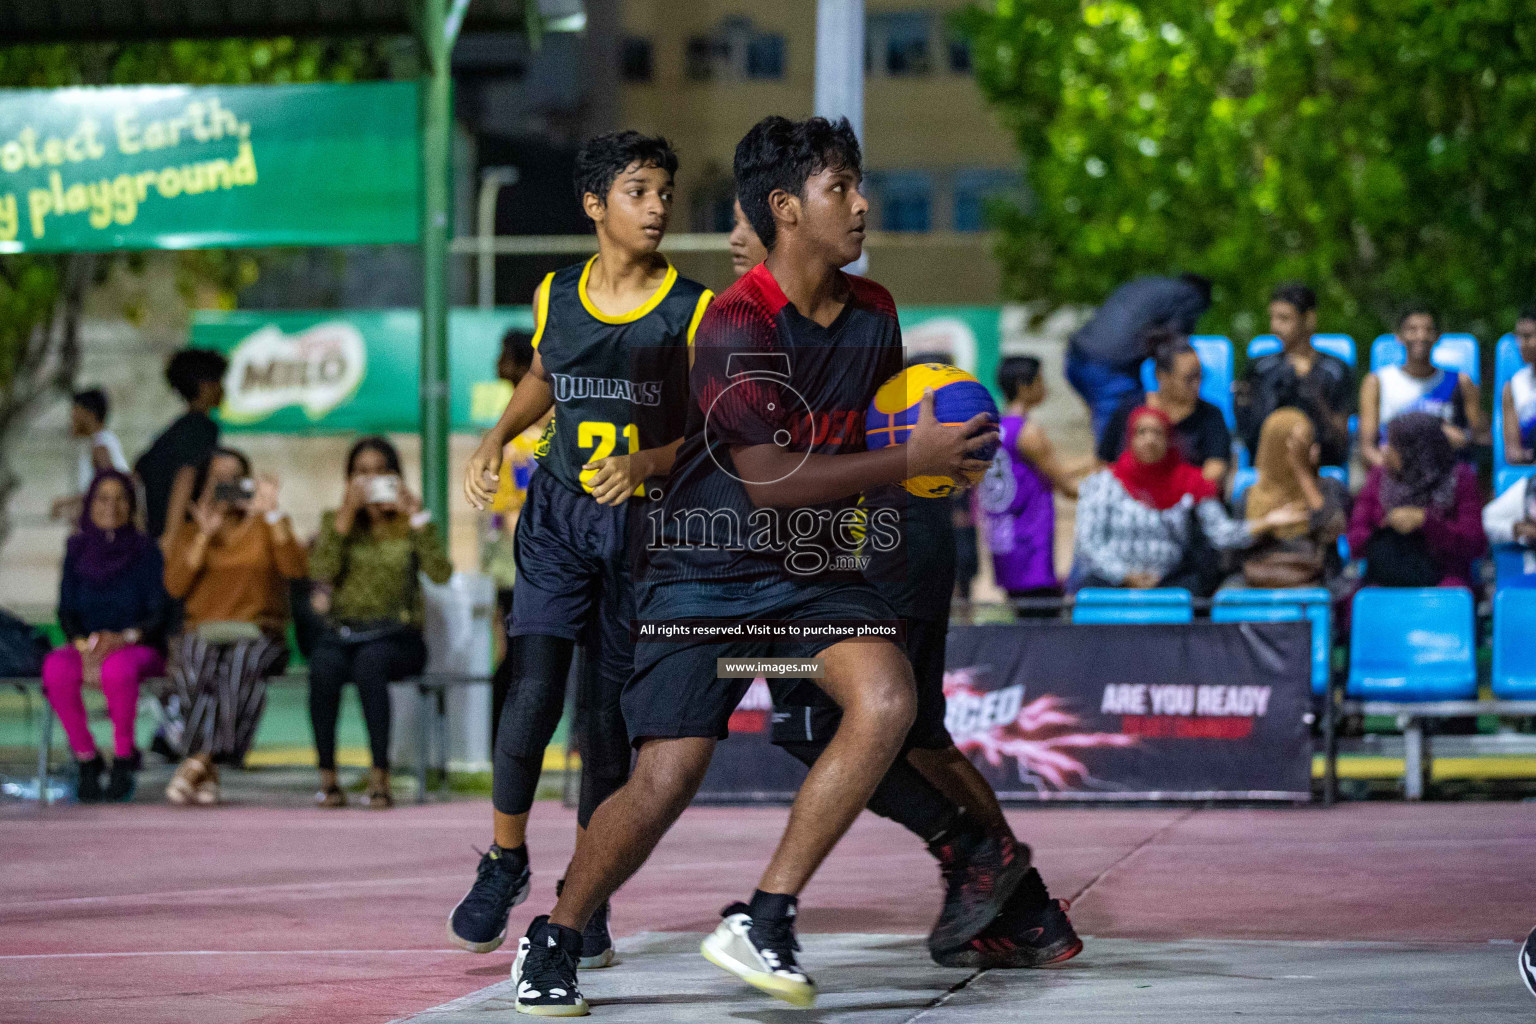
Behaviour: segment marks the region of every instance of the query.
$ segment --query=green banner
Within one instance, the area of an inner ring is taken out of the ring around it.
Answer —
[[[231,359],[221,420],[228,429],[270,432],[413,432],[420,428],[418,403],[420,315],[415,309],[324,312],[200,312],[194,320],[190,344],[223,351]],[[513,326],[532,331],[533,319],[530,307],[506,307],[493,310],[453,309],[449,317],[451,425],[455,431],[479,431],[495,423],[511,391],[494,373],[502,335]],[[918,306],[899,311],[907,351],[940,353],[993,388],[998,361],[1000,308],[980,306]]]
[[[323,312],[200,312],[194,320],[190,344],[224,351],[230,362],[220,419],[227,429],[269,432],[413,432],[419,429],[420,315],[415,309]],[[453,309],[449,317],[451,425],[455,431],[477,431],[495,423],[510,396],[510,387],[495,377],[502,335],[513,326],[532,331],[533,317],[528,306],[491,310]]]
[[[907,357],[925,353],[945,354],[947,361],[973,374],[1001,400],[996,391],[996,380],[1001,340],[1001,308],[996,306],[914,306],[897,308]]]
[[[0,90],[0,252],[331,245],[414,242],[418,236],[419,169],[416,83],[387,83],[217,87],[158,86],[45,90]]]

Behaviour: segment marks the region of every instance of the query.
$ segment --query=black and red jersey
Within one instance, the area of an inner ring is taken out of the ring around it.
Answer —
[[[764,264],[746,273],[708,307],[696,336],[690,383],[691,400],[684,440],[660,502],[648,511],[646,564],[640,578],[642,587],[671,590],[667,603],[703,608],[677,607],[676,614],[720,615],[720,595],[745,597],[816,582],[832,583],[861,579],[858,558],[863,532],[858,496],[806,507],[757,508],[752,502],[731,456],[732,447],[774,444],[789,452],[837,454],[863,450],[865,413],[878,387],[902,368],[902,343],[894,302],[883,287],[860,277],[846,276],[849,298],[839,316],[826,328],[798,313]]]

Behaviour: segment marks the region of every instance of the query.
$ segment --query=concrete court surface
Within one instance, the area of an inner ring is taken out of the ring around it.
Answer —
[[[1073,919],[1089,941],[1084,955],[1054,971],[980,973],[934,968],[921,942],[937,908],[936,870],[920,844],[891,824],[865,815],[803,896],[804,961],[824,990],[816,1010],[796,1011],[747,989],[700,959],[695,948],[723,905],[749,893],[786,817],[784,808],[694,808],[614,903],[614,923],[626,964],[583,976],[597,1019],[610,1021],[903,1022],[1297,1020],[1322,1017],[1345,1022],[1536,1021],[1536,1007],[1514,971],[1516,945],[1536,922],[1536,804],[1367,804],[1324,809],[1023,809],[1010,814],[1056,894],[1074,898]],[[0,806],[0,1018],[4,1024],[246,1024],[471,1024],[513,1021],[506,982],[512,946],[480,958],[450,949],[442,935],[447,912],[468,884],[489,824],[484,803],[466,801],[374,812],[228,806],[212,809]],[[513,935],[547,907],[573,839],[574,814],[541,802],[533,815],[534,894],[512,914]]]

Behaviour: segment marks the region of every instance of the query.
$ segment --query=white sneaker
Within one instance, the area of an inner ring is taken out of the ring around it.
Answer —
[[[755,926],[746,903],[734,903],[723,910],[721,923],[701,944],[701,953],[709,961],[762,991],[797,1007],[808,1008],[814,1005],[817,992],[815,984],[796,963],[795,952],[799,947],[791,918]]]

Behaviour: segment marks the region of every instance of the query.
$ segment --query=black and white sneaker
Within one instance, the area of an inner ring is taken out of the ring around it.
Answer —
[[[580,932],[549,923],[547,914],[534,919],[524,937],[520,939],[511,977],[516,990],[515,1008],[519,1012],[536,1016],[571,1017],[589,1015],[589,1007],[578,987],[577,970],[582,938]]]
[[[474,953],[489,953],[500,947],[506,937],[509,911],[527,898],[531,885],[531,875],[524,848],[510,852],[493,844],[480,860],[474,884],[452,912],[447,924],[448,937],[453,944]]]
[[[606,968],[618,962],[609,926],[610,902],[605,901],[592,915],[582,933],[583,940],[579,968],[585,970]],[[557,899],[563,892],[564,880],[557,880]]]
[[[1536,929],[1532,929],[1521,949],[1518,958],[1518,963],[1522,980],[1525,986],[1532,995],[1536,997]]]
[[[802,1008],[814,1005],[817,992],[816,985],[797,964],[795,952],[800,948],[794,930],[793,907],[787,917],[754,922],[747,904],[738,902],[723,909],[721,923],[701,944],[701,953],[707,960],[770,995]]]

